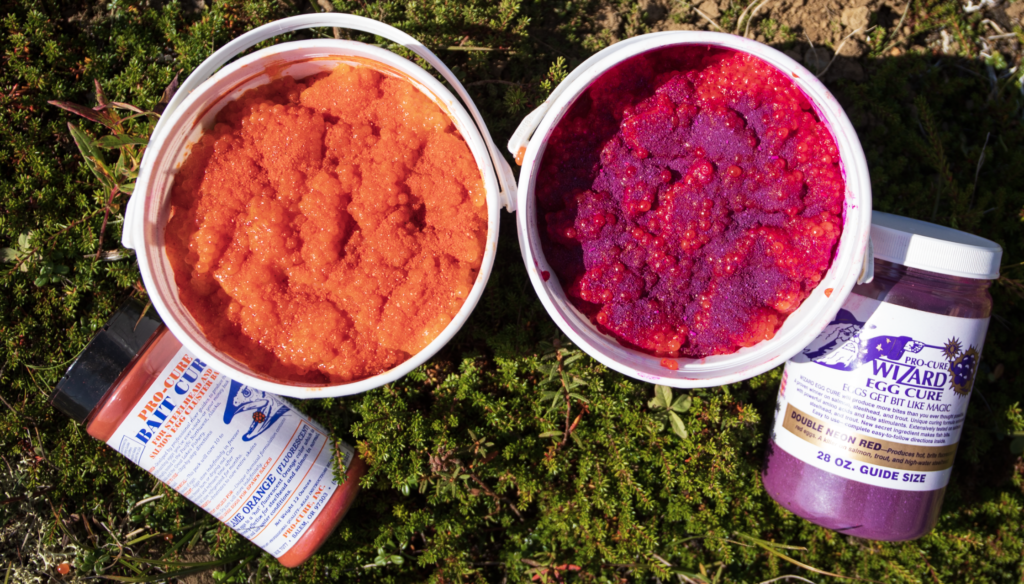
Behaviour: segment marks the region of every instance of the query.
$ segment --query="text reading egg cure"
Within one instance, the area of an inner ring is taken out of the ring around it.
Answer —
[[[808,464],[848,479],[881,487],[911,491],[932,491],[948,484],[989,318],[963,318],[929,313],[852,294],[836,317],[815,341],[787,364],[778,401],[773,436],[776,446]]]

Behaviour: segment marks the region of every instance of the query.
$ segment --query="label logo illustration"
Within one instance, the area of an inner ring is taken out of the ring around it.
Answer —
[[[966,396],[970,393],[980,358],[980,354],[974,346],[970,346],[966,351],[962,351],[962,343],[954,336],[946,344],[943,348],[943,353],[949,364],[949,369],[953,377],[952,382],[953,388],[958,394]]]
[[[242,441],[250,441],[267,431],[291,409],[280,401],[268,398],[266,392],[254,389],[231,379],[231,384],[224,414],[224,423],[229,424],[236,414],[252,411],[251,424],[248,430],[242,437]]]
[[[895,374],[899,369],[893,369],[887,365],[902,367],[905,372],[899,381],[910,376],[917,377],[918,367],[935,369],[935,361],[928,361],[925,354],[919,359],[904,359],[909,354],[921,354],[926,348],[941,351],[941,359],[945,361],[941,369],[948,370],[952,387],[959,395],[967,396],[970,392],[981,355],[973,345],[964,351],[959,340],[953,337],[943,345],[928,344],[906,336],[882,335],[870,336],[875,326],[859,320],[848,310],[841,309],[835,318],[815,340],[801,354],[794,358],[795,362],[812,362],[821,366],[841,371],[853,371],[864,365],[876,363],[873,369],[886,375],[891,371]],[[935,379],[941,374],[945,386],[945,373],[937,373]],[[932,373],[925,373],[926,378],[932,378]]]

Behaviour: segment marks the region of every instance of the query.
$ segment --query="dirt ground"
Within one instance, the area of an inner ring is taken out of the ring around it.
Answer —
[[[935,31],[933,26],[922,26],[927,13],[920,0],[744,0],[696,0],[692,2],[674,2],[670,0],[639,0],[644,20],[651,31],[685,30],[711,30],[743,35],[777,47],[829,81],[846,78],[860,81],[864,76],[864,59],[873,56],[897,56],[909,52],[955,55],[963,52],[959,37],[945,29]],[[978,44],[969,51],[984,59],[998,50],[1010,64],[1017,62],[1021,48],[1018,34],[1014,34],[1014,27],[1020,27],[1024,16],[1024,2],[1010,2],[1006,0],[977,0],[964,5],[964,14],[982,13],[982,24],[987,30],[973,42]],[[616,40],[624,36],[629,23],[609,5],[597,15],[597,22]],[[871,38],[882,40],[877,53],[871,54]],[[834,59],[837,51],[841,59]]]

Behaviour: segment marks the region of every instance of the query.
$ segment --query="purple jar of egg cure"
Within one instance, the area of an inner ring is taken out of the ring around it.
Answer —
[[[937,521],[961,432],[993,304],[987,289],[998,274],[1002,251],[997,243],[946,227],[875,211],[870,234],[874,250],[874,281],[855,287],[839,313],[814,342],[786,364],[762,478],[768,494],[788,510],[819,525],[853,536],[890,541],[915,539],[929,532]]]

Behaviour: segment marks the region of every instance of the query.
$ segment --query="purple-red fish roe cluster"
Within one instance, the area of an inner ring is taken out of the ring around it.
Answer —
[[[845,186],[836,144],[826,125],[818,119],[808,98],[783,74],[754,56],[731,51],[693,47],[661,55],[636,57],[605,73],[578,99],[552,132],[540,167],[537,190],[544,251],[572,302],[605,332],[627,345],[661,356],[701,357],[729,353],[773,337],[787,316],[799,307],[829,269],[842,230]]]

